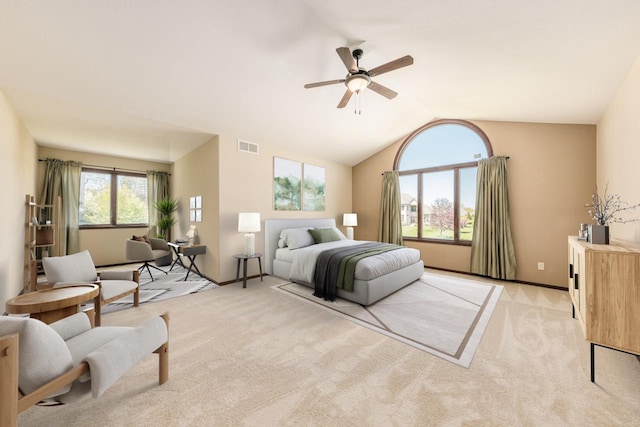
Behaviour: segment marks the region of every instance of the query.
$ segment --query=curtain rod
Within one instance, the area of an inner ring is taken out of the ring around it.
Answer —
[[[119,171],[124,172],[146,173],[148,171],[143,171],[139,170],[122,168],[110,167],[103,166],[97,165],[93,165],[81,163],[83,167],[95,168],[107,170],[111,170],[115,172]],[[49,159],[38,159],[39,162],[47,161]],[[171,176],[170,172],[168,175]]]
[[[508,161],[510,158],[510,156],[504,156]],[[381,175],[384,175],[384,173],[381,173]]]

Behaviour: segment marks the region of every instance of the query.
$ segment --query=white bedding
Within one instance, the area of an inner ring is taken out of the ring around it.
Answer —
[[[292,249],[281,248],[276,251],[276,259],[291,263],[290,277],[288,279],[296,282],[313,283],[313,280],[317,258],[322,251],[329,249],[367,243],[364,241],[341,240],[317,244],[291,250]],[[403,248],[364,258],[357,263],[354,275],[355,279],[364,281],[373,279],[420,261],[420,252],[412,248],[403,247]]]

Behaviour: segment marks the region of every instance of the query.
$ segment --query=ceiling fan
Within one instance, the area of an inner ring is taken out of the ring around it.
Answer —
[[[347,76],[343,79],[334,80],[305,84],[304,88],[311,88],[341,83],[343,83],[347,86],[347,90],[337,106],[337,108],[344,108],[347,104],[354,93],[358,94],[363,90],[368,88],[390,100],[397,96],[397,92],[375,82],[371,78],[400,68],[408,66],[413,64],[413,58],[409,55],[397,59],[369,70],[359,66],[359,61],[363,54],[363,49],[354,49],[352,53],[348,47],[338,47],[336,51],[348,70]]]

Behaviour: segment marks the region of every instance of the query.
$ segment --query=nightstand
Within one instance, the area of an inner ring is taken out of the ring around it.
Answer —
[[[240,266],[241,260],[243,263],[243,288],[246,288],[247,276],[247,261],[251,259],[257,258],[258,260],[260,272],[260,278],[263,282],[263,276],[262,272],[261,259],[262,254],[256,252],[253,256],[249,256],[244,254],[237,254],[233,256],[237,259],[237,269],[236,282],[239,281]]]

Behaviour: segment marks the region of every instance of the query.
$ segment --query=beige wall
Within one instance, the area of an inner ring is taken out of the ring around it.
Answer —
[[[517,262],[517,280],[566,287],[567,235],[576,235],[580,223],[589,221],[583,205],[588,202],[595,183],[595,147],[596,131],[595,126],[583,125],[565,125],[480,121],[474,121],[487,135],[492,144],[494,155],[509,155],[508,172],[512,225]],[[376,240],[378,222],[382,171],[393,169],[393,161],[402,140],[353,167],[353,210],[358,213],[359,224],[356,230],[356,239]],[[470,248],[462,246],[408,242],[407,245],[421,250],[423,261],[429,266],[467,272],[469,268]],[[537,270],[537,262],[545,262],[545,271]]]
[[[216,280],[220,277],[219,259],[220,260],[218,216],[219,206],[219,180],[218,165],[219,161],[218,144],[218,136],[200,146],[174,163],[172,194],[178,201],[178,209],[176,215],[177,222],[173,230],[173,235],[178,238],[184,238],[191,224],[196,226],[200,243],[207,246],[207,253],[196,258],[196,264],[202,273]],[[189,209],[190,197],[201,196],[203,205],[202,214],[202,222],[192,224],[189,220]]]
[[[167,170],[172,172],[171,195],[178,200],[177,223],[173,230],[174,237],[183,237],[191,224],[189,220],[189,197],[202,195],[203,205],[203,222],[195,223],[201,243],[207,245],[207,255],[197,257],[198,266],[204,274],[219,282],[235,280],[236,262],[232,255],[243,251],[243,238],[237,231],[237,213],[242,212],[260,212],[264,228],[264,219],[290,217],[335,218],[339,225],[343,213],[351,211],[351,168],[313,158],[298,152],[280,149],[261,144],[259,155],[237,152],[237,138],[225,137],[216,137],[170,165],[83,153],[40,146],[38,153],[40,158],[52,157],[64,160],[73,160],[88,164],[138,170]],[[326,175],[326,210],[322,212],[277,212],[272,209],[273,156],[287,158],[324,167]],[[97,266],[127,262],[124,256],[124,241],[133,234],[141,234],[140,228],[80,230],[80,250],[89,249]],[[264,233],[256,233],[256,246],[258,251],[264,252]],[[42,164],[38,168],[38,188],[41,192],[44,168]],[[249,262],[249,275],[259,274],[257,262]]]
[[[3,209],[0,209],[0,236],[2,236],[2,245],[0,245],[0,312],[4,312],[5,301],[21,293],[23,283],[23,268],[25,215],[25,194],[35,194],[35,174],[37,158],[36,145],[12,107],[5,95],[0,90],[0,183],[0,199],[3,203]]]
[[[111,229],[79,230],[79,250],[90,250],[94,263],[98,266],[126,263],[125,250],[125,241],[133,235],[140,235],[148,233],[146,228],[115,228]],[[86,165],[91,165],[139,171],[153,170],[171,172],[171,165],[166,163],[150,162],[131,159],[65,150],[49,147],[39,146],[38,151],[39,159],[54,158],[67,161],[71,160],[80,162]],[[40,198],[42,192],[45,167],[44,162],[39,162],[37,169],[37,197]]]
[[[261,212],[262,231],[256,234],[256,251],[264,253],[264,220],[271,218],[334,218],[340,226],[343,212],[351,212],[352,198],[352,180],[350,167],[314,158],[304,154],[304,146],[298,152],[261,144],[258,155],[237,151],[237,138],[220,136],[220,144],[220,260],[220,281],[235,279],[236,271],[236,262],[232,255],[243,251],[243,236],[237,232],[237,220],[239,212]],[[326,193],[325,212],[303,212],[273,211],[273,160],[274,156],[311,164],[325,168]],[[249,274],[258,274],[258,264],[254,261],[249,263]]]
[[[609,192],[620,195],[623,200],[631,204],[640,203],[640,170],[638,166],[640,158],[640,55],[608,108],[603,118],[598,124],[597,157],[597,181],[600,192],[604,191],[605,186],[609,183]],[[612,224],[611,229],[611,236],[640,243],[640,221],[626,224]],[[640,209],[637,209],[625,217],[640,219]]]

